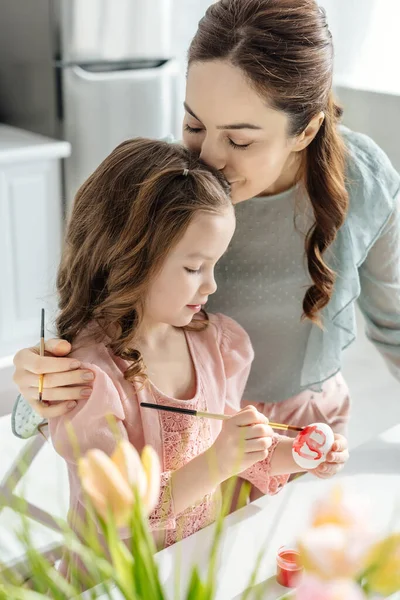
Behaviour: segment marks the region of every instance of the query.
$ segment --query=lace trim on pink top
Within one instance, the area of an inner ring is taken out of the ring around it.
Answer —
[[[256,463],[241,473],[240,472],[240,477],[247,480],[260,490],[263,494],[274,495],[280,491],[287,482],[289,478],[289,475],[279,475],[273,476],[269,475],[271,466],[271,462],[273,454],[281,438],[280,436],[276,435],[272,438],[273,440],[268,455],[265,459]]]
[[[171,480],[172,471],[168,471],[161,474],[159,500],[156,507],[149,516],[149,525],[151,530],[175,529],[176,525],[175,513],[173,503]]]
[[[164,466],[166,470],[163,474],[159,504],[150,516],[150,526],[154,529],[165,529],[165,547],[192,534],[215,521],[220,503],[220,496],[218,491],[207,495],[197,504],[189,507],[184,511],[177,515],[174,510],[171,483],[171,474],[205,451],[211,446],[213,441],[209,420],[181,414],[164,412],[160,411],[159,416],[163,441]],[[195,397],[190,400],[177,400],[163,396],[157,389],[153,388],[154,401],[160,404],[190,408],[203,411],[208,410],[200,379],[198,381],[198,389]]]

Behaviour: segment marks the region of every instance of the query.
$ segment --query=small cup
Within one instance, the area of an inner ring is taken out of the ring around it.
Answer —
[[[283,586],[289,588],[294,588],[299,584],[303,573],[303,568],[300,563],[300,554],[296,549],[287,546],[283,546],[279,548],[277,555],[277,574],[276,578],[278,583]]]

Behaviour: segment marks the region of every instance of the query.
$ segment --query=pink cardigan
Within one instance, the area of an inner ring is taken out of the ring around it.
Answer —
[[[97,343],[86,338],[84,345],[77,342],[71,356],[78,359],[95,372],[93,391],[89,399],[79,401],[76,407],[65,416],[50,420],[50,432],[55,449],[67,461],[70,481],[70,523],[76,529],[85,512],[81,488],[77,472],[75,456],[65,424],[70,421],[78,440],[80,452],[84,453],[91,448],[99,448],[108,454],[112,453],[115,446],[115,432],[111,431],[105,415],[114,415],[121,436],[128,439],[140,453],[145,444],[151,444],[158,453],[162,468],[161,487],[159,503],[150,516],[150,524],[159,546],[167,546],[193,533],[214,521],[220,502],[219,486],[196,505],[179,514],[175,514],[170,485],[171,474],[211,446],[221,430],[222,422],[139,407],[141,401],[163,403],[217,413],[233,414],[240,409],[242,396],[253,358],[253,351],[248,335],[235,321],[221,314],[210,315],[210,325],[202,332],[185,332],[196,374],[196,394],[191,400],[179,400],[168,397],[150,383],[141,390],[123,378],[127,362],[111,354],[104,343]],[[265,494],[274,494],[287,482],[288,476],[269,476],[269,462],[280,436],[275,436],[268,458],[241,473],[241,477],[248,480]]]

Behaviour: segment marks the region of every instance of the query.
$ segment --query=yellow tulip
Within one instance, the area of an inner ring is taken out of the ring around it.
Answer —
[[[100,450],[93,449],[88,451],[85,457],[79,460],[79,473],[83,488],[91,500],[95,510],[103,519],[107,519],[107,511],[110,510],[114,516],[117,526],[121,526],[126,524],[129,518],[133,501],[133,491],[127,480],[124,478],[118,468],[106,454]]]
[[[151,512],[158,500],[160,484],[160,466],[158,457],[154,450],[147,446],[143,449],[142,461],[135,448],[126,440],[121,440],[111,457],[98,449],[89,450],[78,462],[78,470],[83,489],[89,497],[95,510],[102,519],[107,519],[109,510],[113,515],[117,526],[120,527],[129,525],[134,499],[134,492],[132,488],[136,487],[139,494],[143,501],[147,513]]]
[[[149,512],[153,510],[157,503],[159,498],[160,488],[161,470],[158,456],[153,448],[149,444],[143,448],[141,458],[146,480],[146,491],[143,497],[143,501]]]
[[[116,465],[124,479],[131,486],[136,485],[139,493],[141,497],[145,494],[147,485],[146,477],[141,460],[138,453],[132,444],[127,440],[121,440],[118,444],[114,452],[111,456],[111,461]]]
[[[382,594],[385,597],[395,592],[400,591],[400,533],[396,533],[374,545],[369,554],[368,559],[368,564],[371,565],[371,570],[367,576],[368,584],[372,591]]]

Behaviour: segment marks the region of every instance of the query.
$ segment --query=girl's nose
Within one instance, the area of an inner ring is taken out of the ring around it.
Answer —
[[[201,294],[207,296],[215,293],[217,289],[217,285],[214,276],[212,276],[206,280],[203,284],[200,289]]]

